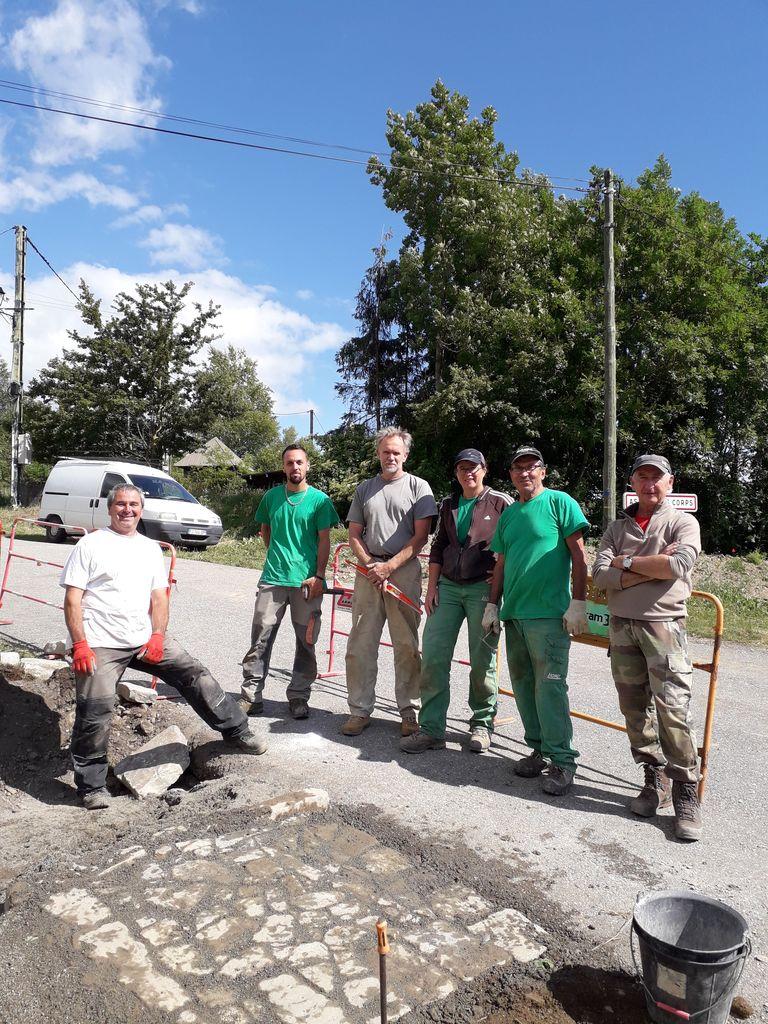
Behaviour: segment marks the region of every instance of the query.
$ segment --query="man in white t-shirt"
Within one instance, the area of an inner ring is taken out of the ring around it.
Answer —
[[[137,531],[143,508],[143,493],[133,486],[116,486],[107,497],[111,525],[84,536],[71,553],[60,575],[60,585],[66,589],[64,608],[66,624],[73,642],[73,665],[76,683],[76,714],[71,747],[77,789],[85,807],[90,810],[108,807],[110,797],[106,788],[108,739],[117,683],[128,666],[152,673],[179,691],[204,721],[240,750],[257,755],[266,751],[264,738],[249,728],[247,717],[232,696],[225,693],[206,668],[166,634],[169,615],[168,581],[160,547]]]
[[[436,503],[428,482],[407,472],[403,468],[411,447],[411,435],[398,427],[386,427],[376,433],[376,451],[382,468],[379,475],[360,484],[356,489],[348,515],[350,547],[359,564],[368,568],[367,579],[356,573],[352,607],[352,625],[346,650],[346,674],[350,715],[340,730],[346,736],[357,736],[368,726],[374,706],[378,651],[383,628],[387,624],[394,654],[395,696],[401,717],[401,736],[407,736],[416,732],[421,663],[418,646],[419,613],[383,590],[384,581],[390,581],[417,605],[421,598],[421,569],[418,557],[428,538],[432,519],[437,513]]]

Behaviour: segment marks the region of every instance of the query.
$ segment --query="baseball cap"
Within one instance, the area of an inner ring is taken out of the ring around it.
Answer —
[[[633,463],[630,475],[643,466],[650,465],[659,469],[664,473],[672,475],[672,469],[669,461],[666,457],[656,454],[645,454],[637,457]]]
[[[530,446],[521,446],[514,451],[510,459],[510,466],[518,459],[526,456],[535,457],[544,464],[544,460],[542,454],[537,448]]]
[[[456,456],[454,460],[454,466],[458,465],[459,462],[466,461],[485,466],[486,462],[484,455],[477,449],[473,448],[467,448],[460,451]]]

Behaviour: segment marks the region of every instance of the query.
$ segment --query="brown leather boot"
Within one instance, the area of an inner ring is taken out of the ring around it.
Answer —
[[[701,837],[702,829],[701,809],[699,803],[696,783],[673,780],[672,788],[672,798],[675,814],[675,834],[677,838],[690,841],[696,841]]]
[[[672,784],[661,767],[644,763],[643,767],[645,779],[643,787],[637,797],[632,800],[629,805],[632,812],[640,817],[654,817],[658,808],[669,806],[672,792]]]

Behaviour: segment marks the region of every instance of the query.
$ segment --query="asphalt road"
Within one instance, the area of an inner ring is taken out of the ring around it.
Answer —
[[[371,804],[422,836],[424,843],[456,837],[481,854],[507,862],[512,876],[521,864],[537,872],[542,887],[584,933],[586,943],[610,944],[628,961],[628,923],[637,892],[658,888],[694,888],[729,902],[743,912],[751,926],[757,957],[749,962],[742,991],[758,1008],[758,1016],[768,1020],[766,821],[765,774],[760,744],[768,738],[768,714],[765,701],[765,650],[726,645],[722,654],[703,841],[687,846],[674,841],[668,812],[649,822],[635,820],[624,808],[640,779],[623,734],[583,722],[575,722],[575,742],[581,753],[579,774],[571,795],[558,801],[540,794],[537,782],[517,779],[509,764],[524,751],[513,701],[503,697],[500,714],[512,720],[498,729],[490,753],[478,757],[461,746],[467,735],[466,669],[456,665],[448,750],[413,756],[399,752],[391,654],[383,649],[379,666],[379,703],[374,724],[358,740],[343,738],[338,731],[347,711],[343,676],[316,683],[312,715],[306,723],[288,720],[284,691],[293,657],[290,628],[284,625],[275,646],[262,723],[271,734],[271,750],[254,768],[283,789],[298,783],[326,788],[336,803]],[[239,690],[239,660],[247,645],[257,571],[180,560],[177,567],[178,585],[172,597],[171,631],[188,649],[206,663],[227,690]],[[574,644],[569,678],[573,708],[616,721],[617,705],[605,652]],[[0,627],[4,639],[34,645],[65,638],[62,613],[55,609],[7,595],[0,616],[14,620]],[[56,603],[62,600],[54,569],[21,559],[13,564],[9,587]],[[33,559],[59,561],[68,549],[43,542],[18,542],[17,551]],[[701,726],[708,677],[696,672],[695,720]],[[327,657],[329,600],[318,647],[322,672]],[[693,644],[695,660],[708,660],[709,645]],[[349,623],[348,613],[340,612],[340,623]]]

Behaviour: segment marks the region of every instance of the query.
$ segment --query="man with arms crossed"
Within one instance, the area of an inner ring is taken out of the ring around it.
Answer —
[[[686,602],[692,590],[691,573],[701,548],[699,523],[692,515],[674,508],[666,499],[675,481],[667,457],[648,453],[635,459],[629,480],[639,500],[610,525],[602,537],[593,571],[595,585],[606,591],[610,618],[610,650],[612,671],[635,762],[644,766],[644,786],[629,805],[632,812],[641,817],[653,817],[658,807],[668,804],[671,793],[675,816],[676,838],[695,842],[703,833],[697,790],[698,752],[689,716],[692,676],[685,624]]]
[[[168,581],[160,546],[137,532],[143,506],[143,495],[136,487],[117,485],[106,497],[111,526],[90,533],[78,542],[62,570],[59,583],[66,588],[64,608],[66,624],[73,642],[73,664],[76,686],[76,713],[71,748],[77,791],[89,811],[109,806],[110,797],[105,785],[107,773],[107,748],[117,682],[129,667],[152,673],[179,691],[203,720],[243,752],[261,754],[268,748],[264,738],[250,731],[246,717],[233,698],[225,693],[207,670],[166,633],[169,615]]]
[[[565,794],[572,786],[578,753],[573,746],[567,681],[570,635],[588,631],[585,600],[587,572],[583,534],[589,525],[576,501],[564,492],[543,487],[546,470],[540,450],[526,445],[517,449],[511,457],[510,476],[520,498],[502,513],[490,548],[499,554],[483,621],[485,629],[500,632],[499,619],[505,621],[507,660],[512,687],[525,731],[525,742],[533,751],[514,765],[515,774],[532,779],[544,773],[541,790],[556,797]],[[500,616],[496,602],[503,591],[503,603]],[[573,599],[570,593],[571,566],[573,566]]]
[[[352,612],[352,626],[347,644],[346,671],[350,716],[341,729],[343,735],[358,736],[369,724],[375,701],[378,650],[383,627],[387,623],[394,653],[395,695],[401,718],[401,736],[408,736],[417,731],[416,709],[418,702],[421,663],[418,648],[419,614],[382,589],[384,581],[389,580],[417,605],[421,600],[421,569],[418,557],[428,538],[432,518],[438,510],[428,482],[403,471],[412,442],[411,434],[397,427],[386,427],[376,433],[376,449],[382,472],[357,486],[348,515],[350,545],[357,562],[369,569],[368,579],[356,573]]]
[[[251,645],[242,662],[243,676],[241,704],[249,714],[260,714],[264,708],[262,694],[269,669],[272,650],[280,624],[288,607],[295,635],[295,654],[291,679],[287,689],[289,712],[294,719],[308,718],[311,687],[317,675],[315,644],[320,631],[322,597],[330,548],[330,528],[338,523],[338,517],[328,496],[308,484],[306,479],[310,466],[306,450],[299,443],[286,446],[282,458],[286,484],[267,490],[255,514],[268,554],[258,587],[251,630]]]

